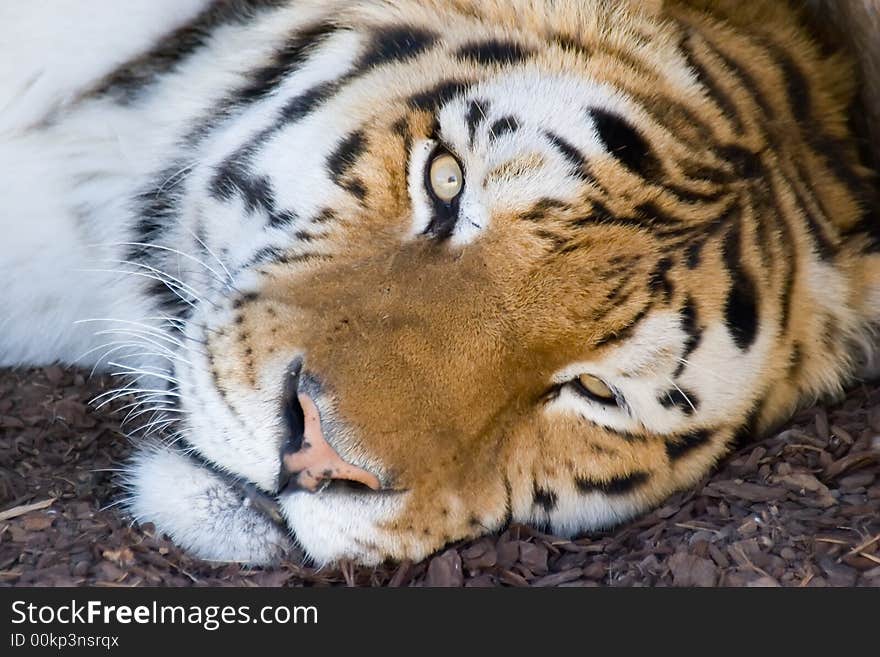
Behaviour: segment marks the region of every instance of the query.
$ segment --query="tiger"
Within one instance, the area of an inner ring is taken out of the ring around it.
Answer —
[[[836,395],[873,366],[880,301],[880,223],[876,214],[876,182],[850,120],[861,85],[854,59],[817,37],[804,3],[773,0],[97,0],[4,4],[0,14],[4,58],[0,68],[0,227],[0,367],[66,363],[118,375],[126,382],[94,403],[123,399],[136,449],[118,488],[128,513],[201,559],[272,565],[297,547],[315,563],[421,560],[447,545],[522,523],[565,537],[616,526],[697,485],[739,442],[777,427],[807,403]]]

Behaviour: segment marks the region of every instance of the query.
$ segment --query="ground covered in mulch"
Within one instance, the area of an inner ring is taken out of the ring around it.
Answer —
[[[315,569],[296,555],[271,571],[207,563],[188,557],[148,525],[136,526],[111,504],[121,496],[113,475],[132,447],[119,430],[120,415],[90,408],[87,401],[111,385],[105,378],[87,381],[84,373],[53,367],[40,370],[0,373],[0,585],[199,586],[326,586],[339,585],[418,586],[880,586],[880,387],[858,387],[840,404],[803,411],[783,432],[747,446],[727,460],[715,474],[693,490],[670,498],[662,508],[614,531],[593,534],[571,541],[515,525],[500,534],[456,545],[422,563],[389,564],[376,568],[356,568],[347,563],[333,569]]]

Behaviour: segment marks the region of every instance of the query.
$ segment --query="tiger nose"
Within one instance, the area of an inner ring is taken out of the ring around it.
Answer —
[[[360,483],[373,490],[379,490],[381,486],[377,477],[363,468],[345,462],[326,439],[322,430],[319,411],[315,403],[307,394],[300,392],[296,395],[301,411],[301,419],[302,433],[301,438],[294,435],[284,446],[281,457],[282,462],[279,480],[280,491],[303,490],[315,492],[321,489],[333,480],[346,480]]]

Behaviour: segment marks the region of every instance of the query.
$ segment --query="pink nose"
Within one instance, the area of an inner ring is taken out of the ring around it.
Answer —
[[[360,483],[374,490],[379,490],[381,486],[376,476],[360,467],[345,462],[326,440],[321,427],[319,412],[313,400],[304,393],[298,393],[298,398],[303,412],[304,428],[303,439],[300,449],[296,452],[284,454],[282,458],[283,468],[290,475],[289,482],[296,484],[299,488],[314,492],[331,480],[348,480]]]

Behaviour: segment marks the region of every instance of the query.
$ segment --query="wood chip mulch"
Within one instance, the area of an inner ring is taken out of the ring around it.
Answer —
[[[51,367],[32,371],[0,371],[0,586],[537,586],[880,586],[880,387],[858,387],[841,403],[804,410],[782,432],[740,450],[694,490],[671,497],[662,508],[615,530],[567,540],[516,525],[499,534],[454,545],[422,563],[387,564],[377,568],[358,568],[349,564],[318,570],[295,556],[275,569],[252,569],[235,565],[206,563],[187,556],[148,525],[136,526],[111,504],[121,495],[113,476],[132,448],[119,429],[120,415],[89,407],[88,400],[109,388],[109,380],[98,378],[88,382],[84,373]]]

